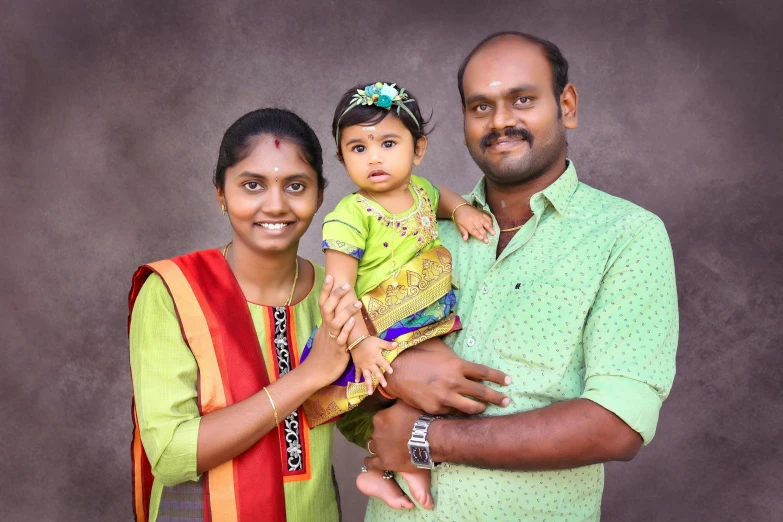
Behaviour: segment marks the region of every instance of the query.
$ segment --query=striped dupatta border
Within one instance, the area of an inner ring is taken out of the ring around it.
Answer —
[[[142,266],[135,274],[129,300],[130,311],[147,276],[154,272],[162,278],[174,301],[184,339],[193,353],[199,367],[198,390],[200,414],[205,414],[246,399],[270,383],[258,340],[246,301],[231,270],[219,250],[212,249]],[[274,429],[240,456],[205,473],[204,504],[205,520],[233,522],[256,520],[260,515],[266,520],[285,521],[285,506],[280,446],[277,434]],[[149,504],[153,478],[149,463],[141,445],[139,428],[134,403],[133,407],[134,437],[132,448],[134,479],[134,510],[137,522],[148,522]]]

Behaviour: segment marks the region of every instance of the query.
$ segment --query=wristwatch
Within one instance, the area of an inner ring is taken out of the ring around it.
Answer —
[[[431,457],[429,442],[426,439],[428,430],[431,423],[435,420],[441,418],[433,415],[423,414],[415,421],[412,432],[412,436],[408,442],[408,447],[411,457],[411,461],[417,468],[432,469],[435,465]]]

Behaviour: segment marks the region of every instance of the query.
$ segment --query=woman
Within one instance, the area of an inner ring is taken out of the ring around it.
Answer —
[[[243,116],[227,130],[221,144],[214,178],[217,200],[232,226],[232,241],[223,248],[203,251],[141,267],[134,277],[130,298],[130,355],[134,396],[134,505],[137,521],[338,520],[339,514],[331,467],[332,425],[309,429],[300,404],[315,391],[338,378],[347,363],[346,341],[352,327],[357,304],[346,297],[348,288],[331,289],[331,278],[324,279],[323,269],[297,256],[297,246],[323,199],[322,149],[312,129],[294,113],[276,109],[261,109]],[[315,334],[311,355],[299,364],[300,353],[319,320],[319,306],[325,325]]]

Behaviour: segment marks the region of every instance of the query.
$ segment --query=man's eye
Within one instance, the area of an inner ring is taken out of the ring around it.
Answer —
[[[489,105],[487,104],[479,104],[475,109],[476,112],[484,112],[488,110],[489,109]]]
[[[352,151],[362,153],[360,152],[364,152],[366,149],[367,148],[363,145],[357,145],[352,148]]]
[[[382,147],[385,148],[391,148],[397,144],[393,141],[389,140],[382,142]]]
[[[299,192],[303,191],[305,188],[304,184],[298,183],[292,183],[289,187],[290,190],[294,192]]]
[[[526,97],[524,96],[519,98],[515,101],[519,104],[526,104],[530,102],[532,100],[528,97]]]

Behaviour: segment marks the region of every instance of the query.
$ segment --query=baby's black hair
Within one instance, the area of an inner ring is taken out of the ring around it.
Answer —
[[[388,115],[392,114],[400,119],[403,124],[413,137],[415,147],[419,139],[428,135],[432,131],[426,128],[431,118],[424,120],[420,108],[415,96],[406,88],[405,92],[410,97],[405,105],[415,117],[415,122],[405,110],[400,110],[398,115],[396,106],[392,105],[389,109],[382,108],[375,105],[358,105],[345,113],[346,109],[352,104],[354,95],[359,90],[364,92],[366,84],[359,84],[346,91],[339,101],[334,114],[332,125],[332,134],[336,141],[338,133],[343,129],[355,125],[374,125],[385,119]],[[337,155],[341,160],[342,156],[340,144],[337,142]]]

